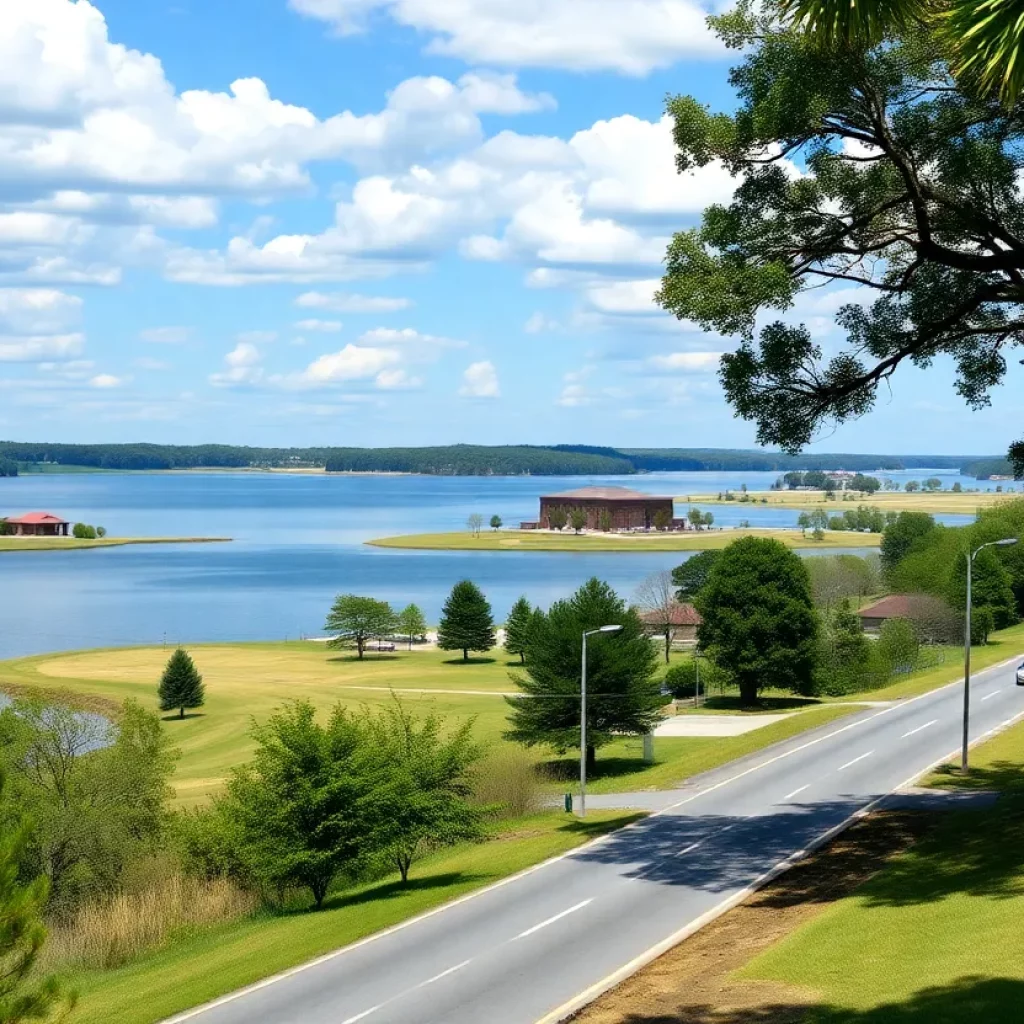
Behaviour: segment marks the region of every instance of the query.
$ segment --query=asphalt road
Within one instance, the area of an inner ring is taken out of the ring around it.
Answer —
[[[660,814],[514,879],[413,922],[177,1019],[215,1024],[534,1024],[740,892],[779,863],[959,747],[962,687],[953,686],[887,708],[873,708],[702,777],[696,785],[679,791],[679,802]],[[976,674],[972,689],[972,738],[1024,715],[1024,687],[1015,687],[1013,665]]]

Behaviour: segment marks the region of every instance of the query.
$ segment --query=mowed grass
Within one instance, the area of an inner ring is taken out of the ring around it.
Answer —
[[[1021,493],[988,491],[971,493],[957,493],[949,491],[927,492],[882,491],[844,501],[839,491],[834,499],[827,499],[824,491],[750,491],[747,502],[739,501],[740,492],[734,492],[734,500],[727,500],[715,494],[697,494],[675,497],[682,506],[727,505],[742,508],[749,506],[813,510],[822,506],[833,514],[841,514],[844,510],[862,505],[875,506],[887,511],[921,511],[930,513],[974,515],[979,509],[992,507],[1006,501],[1021,497]]]
[[[778,540],[788,547],[805,549],[828,548],[879,547],[881,534],[853,532],[826,532],[820,541],[799,530],[731,528],[716,530],[639,534],[595,533],[574,534],[571,530],[560,533],[515,530],[483,531],[477,535],[467,532],[419,534],[376,539],[366,542],[378,547],[445,550],[516,551],[586,551],[617,552],[718,550],[743,537],[758,537]]]
[[[402,886],[396,877],[341,892],[327,900],[322,911],[264,914],[191,935],[181,935],[161,950],[116,970],[82,972],[67,979],[79,994],[79,1003],[68,1024],[149,1024],[343,946],[499,880],[637,819],[641,815],[596,811],[584,823],[553,811],[517,820],[511,830],[497,831],[487,842],[459,846],[414,864],[408,885]]]
[[[145,544],[216,543],[228,542],[231,538],[175,537],[132,538],[110,537],[91,539],[82,539],[71,537],[22,537],[0,536],[0,552],[76,550]]]
[[[1017,725],[974,749],[971,774],[962,780],[949,765],[926,780],[927,784],[1001,791],[1002,796],[993,808],[944,812],[931,836],[891,862],[875,878],[745,967],[742,975],[812,989],[821,1001],[804,1019],[810,1024],[952,1024],[963,1021],[1006,1024],[1024,1019],[1024,960],[1021,925],[1024,920],[1024,725]]]

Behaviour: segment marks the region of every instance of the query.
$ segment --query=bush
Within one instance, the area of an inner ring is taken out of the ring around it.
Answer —
[[[518,817],[526,815],[540,808],[543,802],[543,784],[534,761],[526,752],[516,747],[503,745],[493,749],[474,771],[472,781],[472,801],[500,817]]]
[[[72,529],[73,538],[82,539],[96,539],[97,535],[96,529],[90,525],[82,523],[75,523]]]
[[[913,624],[908,619],[894,618],[886,621],[881,627],[877,644],[882,663],[887,667],[890,674],[905,674],[913,671],[917,664],[920,647],[918,636]]]
[[[664,677],[664,686],[677,700],[692,699],[696,692],[697,672],[696,663],[692,658],[670,666]]]

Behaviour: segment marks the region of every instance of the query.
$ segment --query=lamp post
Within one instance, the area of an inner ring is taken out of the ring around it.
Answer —
[[[961,775],[967,775],[969,770],[969,729],[971,656],[972,568],[975,557],[983,549],[993,546],[1009,546],[1017,543],[1017,538],[1006,538],[982,544],[972,551],[965,552],[967,559],[967,574],[965,634],[964,638],[965,648],[962,747],[961,756]]]
[[[582,637],[581,707],[580,754],[580,818],[585,818],[586,810],[585,800],[586,792],[587,745],[586,738],[587,712],[586,692],[587,670],[587,638],[600,633],[613,633],[622,629],[622,625],[606,625],[596,629],[583,632]]]

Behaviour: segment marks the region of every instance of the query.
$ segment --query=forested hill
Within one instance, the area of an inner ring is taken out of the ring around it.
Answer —
[[[616,448],[579,445],[529,446],[489,446],[467,445],[389,448],[261,448],[223,445],[180,446],[149,444],[79,444],[0,442],[0,476],[62,465],[111,470],[325,468],[330,472],[398,472],[440,475],[622,475],[655,471],[716,470],[785,472],[793,470],[844,470],[862,472],[920,468],[954,468],[968,475],[1009,474],[1009,464],[997,457],[839,454],[803,454],[796,456],[756,450],[664,448]]]

